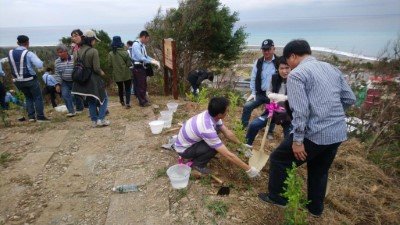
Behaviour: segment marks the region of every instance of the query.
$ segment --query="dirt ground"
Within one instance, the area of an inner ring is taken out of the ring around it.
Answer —
[[[261,203],[257,198],[257,193],[266,191],[268,180],[268,164],[261,172],[262,178],[257,181],[249,180],[243,171],[230,164],[220,156],[210,162],[210,169],[230,187],[231,191],[230,196],[220,196],[216,194],[221,185],[208,177],[191,176],[187,189],[173,190],[165,173],[168,167],[177,163],[177,155],[173,152],[160,148],[175,131],[152,135],[147,123],[159,116],[159,111],[166,109],[166,103],[174,100],[170,97],[152,96],[152,101],[156,107],[139,108],[135,98],[131,109],[126,109],[120,106],[116,98],[112,97],[109,105],[111,126],[101,128],[91,128],[87,108],[84,113],[72,118],[66,118],[64,114],[56,112],[52,109],[46,107],[46,114],[53,119],[50,123],[16,122],[16,111],[10,111],[11,127],[0,126],[0,224],[72,224],[255,224],[284,224],[284,213],[283,209]],[[331,169],[330,178],[330,190],[325,202],[325,211],[320,219],[308,218],[310,224],[400,224],[400,191],[398,181],[387,176],[376,166],[366,160],[364,146],[356,140],[349,140],[342,145]],[[173,128],[200,110],[194,103],[179,100],[180,106],[174,115]],[[139,185],[139,192],[120,194],[110,191],[114,185],[133,183]],[[270,152],[282,138],[281,128],[277,126],[274,141],[266,146]],[[257,137],[254,147],[259,146],[261,137]],[[303,167],[300,172],[304,178],[307,171]],[[242,108],[238,108],[236,114],[240,116]]]

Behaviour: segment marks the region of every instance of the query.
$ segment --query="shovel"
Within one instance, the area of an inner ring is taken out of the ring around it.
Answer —
[[[271,118],[268,117],[268,120],[262,140],[260,150],[258,151],[253,149],[252,151],[252,155],[249,160],[249,165],[256,168],[259,171],[261,171],[266,164],[269,158],[269,154],[267,154],[264,150],[265,143],[268,130],[271,122]]]

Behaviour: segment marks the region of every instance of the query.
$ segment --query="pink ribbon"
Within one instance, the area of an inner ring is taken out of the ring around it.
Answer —
[[[272,116],[274,111],[281,111],[285,108],[279,106],[276,102],[271,102],[270,104],[266,104],[265,106],[266,110],[268,110],[269,113],[268,116],[270,119]]]
[[[194,162],[190,161],[186,163],[185,164],[183,158],[179,156],[178,163],[179,164],[184,164],[190,167],[193,163]]]

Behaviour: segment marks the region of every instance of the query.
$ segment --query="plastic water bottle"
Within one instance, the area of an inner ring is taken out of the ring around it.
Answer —
[[[112,191],[121,193],[130,192],[137,192],[138,190],[138,189],[137,185],[133,184],[125,184],[127,185],[123,185],[117,186],[112,188]]]

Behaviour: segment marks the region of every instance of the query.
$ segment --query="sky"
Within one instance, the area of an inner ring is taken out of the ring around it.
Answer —
[[[0,0],[0,27],[21,27],[44,26],[77,25],[119,24],[142,23],[144,24],[152,19],[160,6],[164,10],[172,7],[176,8],[178,5],[178,0],[161,0],[157,1],[151,0],[140,1],[126,0],[36,0]],[[399,28],[400,20],[394,20],[400,18],[400,0],[244,0],[219,0],[222,4],[239,13],[240,23],[254,22],[264,20],[268,18],[272,21],[281,20],[292,21],[292,27],[311,18],[321,18],[322,22],[331,19],[347,19],[368,17],[373,18],[381,22],[382,20],[387,22],[385,26],[391,26],[397,23],[397,28]],[[371,26],[377,25],[372,22]]]
[[[239,15],[239,20],[235,27],[244,26],[246,33],[250,34],[246,44],[252,45],[261,43],[263,39],[270,38],[276,40],[276,44],[283,45],[294,38],[304,38],[310,41],[312,46],[321,47],[359,53],[364,53],[370,56],[376,56],[383,47],[387,41],[400,37],[400,0],[220,0],[220,3]],[[103,29],[111,35],[120,35],[124,41],[135,37],[147,22],[151,21],[160,7],[163,13],[166,9],[178,7],[178,0],[145,0],[141,1],[133,0],[6,0],[0,0],[0,46],[7,46],[15,44],[15,36],[21,33],[21,29],[32,37],[32,42],[40,45],[55,44],[61,36],[68,36],[71,29],[80,28],[84,30],[92,28],[98,30]],[[53,37],[47,34],[54,30]],[[63,29],[62,26],[69,26]]]

